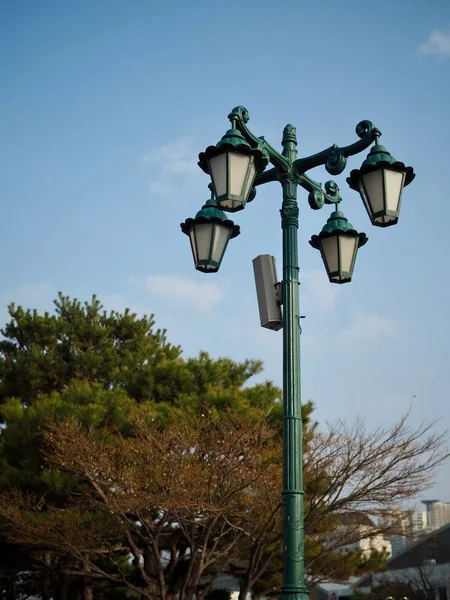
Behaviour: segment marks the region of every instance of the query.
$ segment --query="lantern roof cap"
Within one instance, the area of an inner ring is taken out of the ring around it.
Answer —
[[[233,127],[228,130],[221,139],[215,146],[217,148],[221,148],[226,147],[231,149],[235,148],[239,150],[244,150],[251,151],[251,146],[245,139],[241,132],[237,129]]]
[[[332,212],[326,223],[323,227],[319,235],[313,235],[309,243],[313,247],[317,249],[320,247],[320,241],[325,238],[342,234],[359,238],[358,247],[363,246],[368,240],[368,239],[365,233],[359,233],[347,219],[342,211],[337,210]]]
[[[233,221],[229,219],[225,212],[218,207],[215,199],[210,199],[205,202],[200,211],[198,211],[194,219],[188,218],[185,222],[180,224],[183,233],[188,235],[192,229],[193,225],[199,223],[219,223],[232,228],[231,239],[240,234],[240,226],[235,225]]]
[[[378,170],[381,168],[388,168],[393,170],[405,172],[405,186],[412,182],[415,177],[414,171],[412,167],[407,167],[403,162],[396,160],[386,148],[380,144],[375,144],[371,149],[369,153],[359,169],[355,169],[351,171],[347,181],[351,189],[358,190],[359,188],[359,180],[361,176],[369,172]]]
[[[217,205],[215,199],[208,199],[202,207],[200,211],[198,211],[195,218],[197,219],[204,218],[209,220],[214,219],[218,219],[222,221],[228,220],[228,218],[224,211],[221,210]]]
[[[207,147],[205,151],[199,154],[199,160],[198,164],[204,172],[210,174],[209,165],[208,163],[210,159],[227,151],[236,151],[254,156],[257,173],[263,171],[269,162],[269,157],[263,149],[262,144],[256,147],[252,147],[246,140],[241,132],[233,126],[224,135],[216,145]]]

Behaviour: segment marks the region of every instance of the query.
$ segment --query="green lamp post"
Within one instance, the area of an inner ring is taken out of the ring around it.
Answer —
[[[262,137],[256,137],[247,127],[249,116],[245,107],[237,106],[230,114],[231,128],[217,145],[208,147],[199,157],[199,166],[211,176],[213,197],[193,219],[188,219],[181,225],[182,231],[190,237],[195,268],[204,272],[216,272],[219,268],[229,240],[239,234],[239,227],[227,219],[223,211],[235,212],[244,208],[255,197],[255,187],[278,180],[282,189],[281,211],[283,275],[282,284],[283,328],[283,547],[284,565],[282,585],[280,595],[283,600],[306,600],[308,595],[304,557],[304,519],[302,449],[302,427],[300,385],[300,358],[298,236],[299,216],[297,189],[299,185],[308,192],[308,203],[315,211],[327,204],[334,205],[335,209],[320,233],[311,237],[310,244],[320,251],[330,282],[342,284],[351,281],[358,249],[367,242],[367,235],[356,231],[337,206],[341,201],[339,189],[335,181],[329,181],[323,186],[306,175],[310,169],[323,165],[330,174],[339,175],[345,168],[348,157],[363,151],[375,142],[374,147],[359,171],[352,171],[348,180],[350,187],[359,191],[373,224],[379,226],[393,225],[398,220],[402,190],[415,178],[412,168],[396,161],[378,142],[381,132],[369,121],[362,121],[356,126],[357,142],[341,147],[334,145],[316,154],[303,158],[297,158],[296,129],[291,124],[285,127],[282,140],[283,152],[278,152]]]

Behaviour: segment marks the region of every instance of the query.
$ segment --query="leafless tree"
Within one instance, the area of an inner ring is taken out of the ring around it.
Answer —
[[[272,567],[274,558],[279,555],[281,542],[280,501],[281,477],[281,442],[278,428],[263,418],[232,413],[219,419],[203,417],[194,422],[186,418],[162,429],[137,409],[133,432],[126,437],[115,432],[89,432],[76,422],[45,423],[43,427],[49,467],[68,473],[78,480],[82,490],[72,495],[71,505],[62,510],[39,499],[13,491],[0,495],[0,515],[3,519],[2,530],[8,539],[74,557],[82,574],[93,582],[97,577],[118,585],[125,585],[142,598],[169,600],[177,593],[181,600],[203,599],[217,573],[229,567],[231,559],[241,559],[242,598]],[[304,474],[306,495],[305,528],[309,541],[307,561],[308,576],[313,583],[342,570],[344,558],[337,552],[342,546],[386,531],[386,513],[396,514],[404,501],[413,497],[428,486],[437,468],[447,456],[444,436],[434,433],[433,424],[410,425],[407,415],[391,426],[369,430],[360,419],[351,425],[340,422],[306,436]],[[123,556],[129,553],[133,563],[124,565]],[[370,526],[359,521],[362,515],[370,520]],[[110,567],[99,566],[107,559]]]

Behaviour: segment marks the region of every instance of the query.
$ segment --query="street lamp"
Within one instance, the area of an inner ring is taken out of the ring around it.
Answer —
[[[369,121],[360,121],[355,130],[360,139],[351,145],[341,147],[334,145],[316,154],[303,158],[297,158],[297,141],[295,128],[291,125],[284,127],[281,154],[262,137],[256,137],[247,127],[248,111],[240,105],[230,113],[231,128],[217,145],[208,147],[199,157],[199,166],[211,176],[213,197],[193,219],[187,219],[181,226],[183,232],[190,236],[195,267],[204,272],[214,272],[219,269],[228,241],[239,233],[239,228],[226,218],[223,210],[234,212],[242,209],[255,195],[254,187],[277,180],[283,189],[281,209],[283,274],[282,288],[283,320],[283,560],[284,565],[281,595],[283,600],[306,600],[308,592],[305,582],[304,547],[304,512],[302,456],[302,426],[300,392],[300,358],[298,238],[298,220],[297,187],[301,186],[309,192],[308,201],[311,208],[317,210],[327,204],[334,205],[335,209],[320,233],[312,237],[310,244],[320,250],[329,279],[333,283],[346,283],[351,280],[358,248],[366,243],[367,235],[356,231],[337,207],[341,201],[339,189],[335,181],[328,181],[324,188],[305,173],[322,164],[331,175],[338,175],[345,169],[347,158],[365,150],[375,141],[375,145],[359,171],[352,171],[348,180],[350,187],[359,191],[373,224],[379,226],[394,225],[398,220],[402,189],[414,179],[413,169],[394,159],[378,142],[381,132]],[[270,161],[272,168],[265,169]]]
[[[313,235],[309,243],[313,247],[320,250],[322,257],[330,282],[335,283],[345,283],[351,281],[358,248],[364,245],[368,239],[366,234],[357,232],[349,222],[341,211],[334,211],[323,228],[319,235]]]
[[[376,226],[387,227],[397,223],[399,215],[403,188],[413,180],[415,176],[412,167],[407,167],[402,163],[396,160],[383,146],[376,143],[359,170],[352,170],[347,180],[349,186],[359,192],[372,224]]]
[[[268,163],[268,155],[259,147],[251,147],[242,134],[236,127],[237,116],[230,115],[232,127],[226,133],[216,146],[209,146],[205,151],[199,155],[199,165],[205,172],[211,176],[213,189],[218,206],[222,209],[231,212],[235,212],[244,208],[253,186],[257,172],[264,170]]]
[[[189,218],[181,225],[182,232],[189,236],[196,270],[204,272],[217,272],[219,268],[227,246],[230,239],[240,234],[240,228],[227,218],[224,212],[218,208],[215,199],[209,199],[193,219]]]

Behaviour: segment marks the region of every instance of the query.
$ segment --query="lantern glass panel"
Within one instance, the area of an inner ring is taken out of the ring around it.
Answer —
[[[211,158],[209,162],[210,172],[211,176],[217,196],[223,196],[227,194],[227,153],[225,152]]]
[[[209,259],[210,255],[212,237],[214,230],[214,225],[211,223],[196,223],[194,226],[194,233],[197,251],[197,257],[198,261],[206,261]]]
[[[383,174],[383,169],[379,169],[377,170],[368,172],[361,176],[360,183],[360,192],[367,210],[371,219],[373,219],[374,214],[384,211],[384,197]]]
[[[405,176],[404,172],[395,171],[390,169],[384,169],[386,201],[386,207],[388,210],[398,213],[400,202],[403,186]]]
[[[339,265],[338,242],[338,237],[333,235],[329,237],[323,238],[321,241],[321,247],[323,259],[328,272],[330,274],[338,271]]]
[[[340,272],[345,273],[350,273],[351,276],[353,263],[357,240],[357,238],[353,236],[343,235],[339,235],[340,253]]]
[[[256,176],[256,169],[255,162],[253,157],[251,157],[251,162],[250,164],[248,176],[245,188],[243,193],[244,195],[244,199],[247,200],[249,196],[255,180]]]
[[[223,225],[215,224],[214,229],[214,236],[212,250],[212,254],[211,259],[216,263],[220,263],[222,258],[231,234],[231,228]]]
[[[233,152],[229,152],[228,157],[229,162],[228,169],[230,181],[229,186],[229,195],[239,196],[243,196],[250,161],[252,158],[250,155]]]
[[[197,252],[195,237],[194,233],[194,229],[193,227],[189,234],[189,238],[195,266],[197,267],[198,263],[198,259]]]

